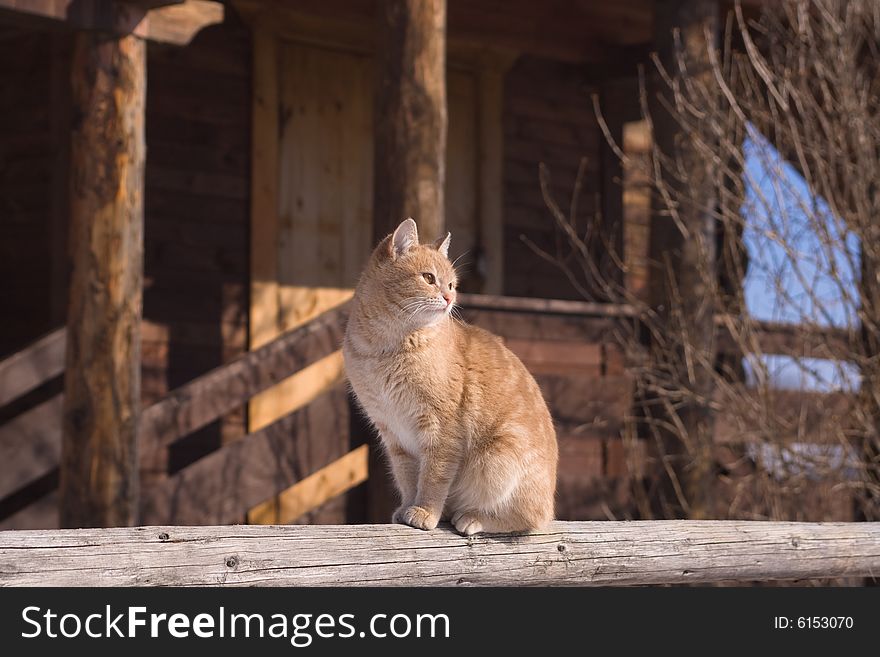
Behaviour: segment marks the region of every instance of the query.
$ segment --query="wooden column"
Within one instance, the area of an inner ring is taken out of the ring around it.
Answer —
[[[380,0],[378,9],[380,28],[377,84],[374,120],[375,132],[373,243],[385,237],[405,218],[411,216],[418,224],[422,241],[432,240],[442,234],[445,223],[444,193],[447,128],[446,71],[446,0]],[[388,523],[397,502],[388,466],[376,436],[370,439],[369,476],[367,484],[368,521]]]
[[[661,101],[672,104],[670,90],[656,71],[651,77],[649,99],[655,146],[672,164],[663,168],[662,176],[674,199],[680,225],[675,223],[664,200],[656,194],[650,229],[649,260],[652,264],[648,281],[650,303],[665,325],[665,336],[669,341],[662,356],[678,376],[677,384],[684,392],[684,401],[676,408],[675,417],[654,418],[677,426],[674,432],[664,431],[663,449],[679,485],[667,487],[663,504],[666,514],[703,518],[710,512],[714,474],[711,467],[712,415],[706,400],[712,397],[713,371],[703,363],[715,352],[715,292],[714,285],[716,246],[714,209],[717,201],[714,186],[715,178],[711,162],[699,153]],[[673,30],[678,28],[689,75],[696,78],[711,76],[705,34],[707,24],[711,34],[718,35],[719,13],[717,0],[659,0],[655,3],[654,44],[663,65],[674,76],[678,71]]]
[[[422,240],[432,240],[442,233],[444,225],[444,197],[447,121],[446,82],[446,0],[380,0],[380,26],[378,86],[376,95],[374,189],[374,237],[376,241],[391,232],[404,218],[411,216],[417,221]]]
[[[63,423],[60,518],[63,527],[131,525],[136,519],[138,488],[136,443],[140,404],[140,329],[142,306],[143,250],[144,122],[146,45],[135,36],[118,37],[98,32],[80,32],[75,35],[71,70],[74,119],[71,146],[70,225],[71,271]]]

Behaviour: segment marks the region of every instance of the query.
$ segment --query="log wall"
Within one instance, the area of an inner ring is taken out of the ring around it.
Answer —
[[[523,235],[542,248],[555,252],[555,226],[539,188],[538,165],[544,162],[551,175],[553,192],[561,208],[568,209],[581,157],[588,158],[586,175],[580,197],[579,221],[583,226],[595,213],[601,181],[599,170],[601,133],[594,115],[590,94],[599,89],[587,81],[578,67],[533,57],[521,57],[507,73],[505,80],[503,119],[504,135],[503,188],[504,246],[504,294],[516,296],[576,299],[583,298],[555,266],[539,258],[521,239]]]

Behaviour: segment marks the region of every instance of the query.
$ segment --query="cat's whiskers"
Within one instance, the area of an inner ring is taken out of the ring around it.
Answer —
[[[456,264],[461,258],[470,253],[470,250],[466,250],[463,252],[453,260],[451,264],[453,268],[453,270],[456,266]]]
[[[457,304],[453,303],[452,307],[449,313],[451,318],[460,325],[464,325],[465,321],[461,315],[461,311],[459,306]]]

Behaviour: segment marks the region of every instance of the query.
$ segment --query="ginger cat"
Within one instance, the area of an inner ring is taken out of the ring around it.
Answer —
[[[359,403],[380,433],[402,501],[391,521],[430,531],[442,518],[449,519],[460,533],[528,531],[541,528],[553,518],[558,453],[554,426],[537,383],[516,356],[495,335],[456,320],[451,314],[456,298],[456,273],[448,257],[450,234],[431,245],[419,245],[416,222],[408,218],[378,245],[358,283],[343,346],[346,371]]]

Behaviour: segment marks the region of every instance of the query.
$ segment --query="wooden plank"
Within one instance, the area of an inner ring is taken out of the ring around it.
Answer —
[[[526,312],[548,314],[578,315],[604,317],[634,317],[637,310],[633,307],[625,304],[612,304],[570,300],[548,299],[472,294],[461,294],[458,298],[458,304],[466,309],[472,309]]]
[[[545,530],[527,535],[459,536],[444,525],[428,533],[400,525],[183,527],[167,526],[107,529],[0,532],[0,586],[415,586],[551,586],[644,585],[874,576],[880,571],[880,523],[807,523],[740,521],[553,522]]]
[[[778,355],[787,355],[800,358],[813,358],[837,360],[849,360],[859,353],[857,343],[858,330],[823,326],[813,326],[801,324],[763,321],[757,321],[749,330],[743,331],[748,348],[755,344],[759,353]],[[727,327],[729,321],[736,327],[737,318],[717,315],[714,320],[718,331],[718,350],[729,353],[742,353],[742,347],[736,343]]]
[[[344,380],[344,366],[341,349],[313,363],[280,382],[265,392],[252,398],[251,411],[258,410],[258,416],[249,420],[249,431],[256,431],[305,406]]]
[[[309,512],[365,481],[368,476],[368,445],[362,445],[282,492],[278,495],[250,509],[247,515],[247,523],[252,524],[289,524]]]
[[[0,426],[0,500],[37,478],[45,475],[58,466],[61,450],[62,396],[57,395]]]
[[[149,460],[151,456],[147,450],[163,448],[180,437],[200,428],[244,403],[255,394],[267,389],[308,365],[336,350],[341,342],[348,311],[348,306],[340,306],[256,350],[249,352],[177,389],[160,401],[143,412],[141,423],[141,438],[144,448],[143,459]]]
[[[66,328],[62,327],[44,336],[26,348],[0,362],[0,406],[4,406],[19,397],[64,372],[66,336]]]
[[[372,62],[363,55],[288,42],[280,48],[280,108],[284,120],[279,145],[278,213],[275,244],[268,246],[275,261],[275,326],[267,327],[260,339],[271,337],[270,328],[279,333],[300,326],[328,309],[349,300],[370,248],[372,197]],[[250,431],[254,431],[307,402],[338,381],[341,375],[341,357],[337,356],[296,374],[284,383],[253,398],[249,408]]]
[[[278,335],[277,266],[276,248],[278,223],[278,144],[279,140],[278,55],[276,38],[266,25],[259,24],[254,27],[251,181],[251,266],[250,349],[257,349]]]
[[[348,428],[347,397],[343,387],[339,386],[306,407],[265,428],[208,455],[144,492],[140,520],[145,523],[200,524],[227,524],[241,521],[248,510],[342,456],[348,449]]]
[[[59,516],[58,512],[59,502],[58,492],[55,490],[41,497],[30,504],[9,516],[0,520],[0,530],[56,530],[59,526]]]
[[[167,0],[132,2],[108,2],[101,0],[56,0],[46,1],[20,0],[0,0],[0,10],[20,13],[32,19],[34,27],[44,27],[53,23],[66,23],[68,27],[76,29],[108,31],[118,36],[133,35],[146,39],[185,46],[199,30],[223,20],[224,10],[222,3],[208,0]]]
[[[530,371],[534,373],[578,373],[587,372],[597,377],[601,376],[601,367],[603,360],[602,345],[594,343],[588,343],[554,340],[538,340],[504,339],[506,346],[523,361]]]
[[[136,515],[138,488],[137,434],[141,404],[140,375],[140,330],[143,282],[143,210],[145,149],[146,43],[133,35],[115,39],[96,32],[80,32],[75,35],[71,68],[73,113],[77,117],[71,137],[70,236],[71,272],[68,310],[61,468],[61,522],[64,527],[131,525]]]
[[[566,425],[587,426],[592,432],[600,432],[607,436],[619,436],[622,429],[625,415],[631,411],[633,399],[633,380],[626,376],[597,376],[591,373],[579,374],[538,374],[536,378],[556,421]]]
[[[588,342],[613,342],[620,329],[617,319],[610,318],[569,315],[547,314],[510,311],[476,310],[465,308],[462,314],[465,320],[498,335],[508,338],[531,339],[555,339]]]
[[[209,0],[185,0],[176,4],[168,3],[170,6],[152,9],[147,14],[143,25],[139,25],[137,33],[143,37],[153,41],[168,43],[181,46],[189,44],[196,34],[203,29],[211,25],[222,23],[224,19],[224,8],[223,3]]]

